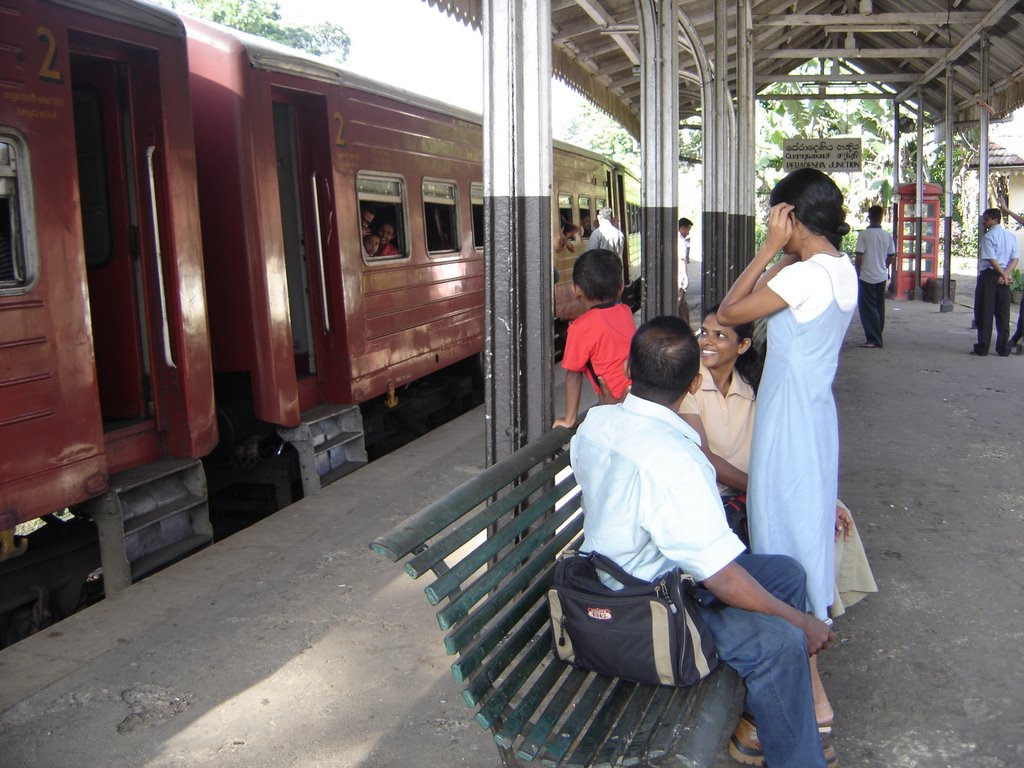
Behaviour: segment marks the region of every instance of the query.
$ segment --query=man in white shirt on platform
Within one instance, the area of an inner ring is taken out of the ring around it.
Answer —
[[[806,575],[798,562],[786,556],[743,554],[744,546],[728,526],[711,464],[701,451],[699,435],[676,414],[682,399],[700,386],[698,345],[688,325],[676,316],[654,317],[638,329],[631,343],[629,361],[632,389],[621,404],[592,407],[571,442],[571,464],[582,491],[585,514],[583,551],[598,551],[636,577],[650,581],[677,565],[700,581],[703,617],[715,640],[720,660],[732,666],[746,681],[746,711],[730,741],[730,753],[742,762],[776,768],[824,768],[836,761],[834,748],[822,746],[813,705],[809,655],[825,649],[833,638],[826,624],[806,612]]]
[[[866,339],[865,343],[861,344],[861,348],[881,348],[885,317],[885,295],[889,267],[896,252],[892,235],[880,226],[884,216],[883,206],[875,205],[868,209],[869,226],[858,234],[855,250],[855,266],[859,278],[858,309]]]

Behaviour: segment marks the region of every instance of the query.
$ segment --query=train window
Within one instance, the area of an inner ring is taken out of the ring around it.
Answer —
[[[484,249],[484,215],[483,184],[475,182],[471,184],[470,194],[471,198],[474,248],[480,250]]]
[[[0,296],[24,293],[32,287],[38,274],[38,255],[35,247],[34,224],[30,179],[24,142],[18,135],[8,134],[0,129]]]
[[[563,193],[558,193],[558,206],[560,222],[563,228],[567,225],[572,225],[575,221],[573,214],[572,199],[572,195]]]
[[[596,198],[596,206],[598,211],[603,208],[607,207],[607,202],[605,198],[600,198]]]
[[[359,214],[362,224],[363,253],[366,260],[397,259],[408,255],[408,241],[405,220],[405,181],[399,177],[370,173],[359,172],[357,179],[357,191]],[[376,249],[370,254],[370,248]]]
[[[639,206],[632,203],[627,203],[627,217],[628,225],[627,234],[637,234],[640,230]]]
[[[578,196],[579,221],[581,229],[581,236],[586,239],[591,235],[593,227],[592,220],[591,201],[590,196]]]
[[[434,180],[425,178],[422,183],[422,191],[427,249],[428,253],[445,253],[459,250],[459,235],[457,208],[457,186],[453,182]]]

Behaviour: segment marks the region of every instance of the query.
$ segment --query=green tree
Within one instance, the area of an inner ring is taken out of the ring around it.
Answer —
[[[330,22],[322,22],[308,26],[296,26],[284,24],[281,19],[280,4],[274,0],[159,0],[174,10],[223,25],[295,48],[341,63],[347,58],[350,47],[350,39],[341,26]]]
[[[627,131],[620,126],[608,115],[589,102],[583,101],[578,113],[565,125],[560,138],[575,145],[601,154],[623,164],[638,175],[640,168],[640,160],[639,145]]]

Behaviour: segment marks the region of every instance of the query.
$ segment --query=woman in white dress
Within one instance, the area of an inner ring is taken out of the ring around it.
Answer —
[[[851,230],[845,220],[842,192],[826,174],[813,169],[801,169],[786,176],[771,192],[767,239],[723,300],[716,317],[724,325],[734,325],[768,317],[767,353],[758,398],[751,448],[748,493],[748,517],[752,552],[790,555],[799,561],[807,572],[809,609],[817,618],[826,619],[835,584],[834,560],[838,480],[838,423],[832,389],[840,348],[857,303],[857,276],[850,258],[839,251],[842,237]],[[833,713],[812,660],[818,722],[829,722]],[[775,265],[768,266],[781,249],[783,256]]]

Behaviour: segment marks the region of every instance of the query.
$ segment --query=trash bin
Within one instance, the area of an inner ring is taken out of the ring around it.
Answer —
[[[943,278],[928,278],[925,283],[924,300],[933,303],[940,303],[942,298],[942,282]],[[955,302],[955,298],[956,280],[950,279],[950,300]]]

